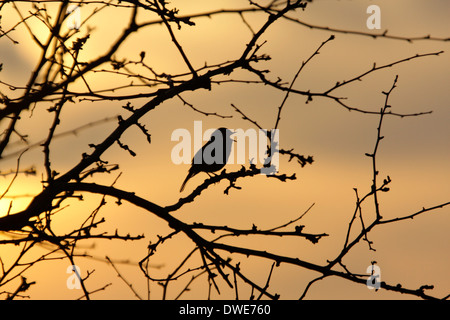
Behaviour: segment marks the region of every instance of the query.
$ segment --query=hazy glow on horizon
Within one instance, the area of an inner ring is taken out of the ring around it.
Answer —
[[[303,168],[280,155],[280,171],[289,175],[295,172],[298,180],[284,183],[262,176],[237,181],[242,190],[231,189],[229,196],[223,195],[224,182],[207,190],[195,201],[174,214],[185,221],[249,228],[254,224],[261,228],[270,228],[295,219],[314,203],[312,210],[300,220],[307,232],[330,234],[314,245],[303,239],[282,238],[263,241],[257,237],[227,238],[231,243],[294,256],[318,263],[335,258],[342,246],[355,206],[355,188],[363,195],[371,189],[371,160],[363,154],[373,151],[379,117],[346,110],[330,99],[316,97],[306,105],[306,97],[291,94],[284,107],[279,126],[281,147],[314,157],[315,162]],[[348,103],[362,109],[379,111],[384,102],[383,92],[390,88],[396,74],[400,78],[390,100],[393,111],[400,113],[434,112],[420,117],[385,117],[378,161],[381,180],[388,175],[392,178],[391,191],[381,195],[380,203],[384,218],[403,216],[450,200],[450,115],[448,86],[450,82],[449,42],[436,41],[401,41],[335,33],[336,39],[323,47],[302,72],[294,88],[317,91],[332,87],[336,82],[352,78],[370,69],[374,63],[382,65],[420,53],[445,51],[442,55],[421,58],[381,70],[336,92],[336,96],[349,96]],[[195,121],[202,121],[203,129],[223,127],[248,129],[253,127],[230,107],[233,103],[267,129],[272,128],[284,93],[259,84],[223,83],[211,89],[181,94],[184,99],[204,112],[216,112],[233,118],[207,117],[195,112],[176,97],[149,112],[142,120],[151,133],[153,142],[149,145],[141,132],[133,129],[123,135],[124,142],[138,154],[135,158],[115,145],[102,156],[111,163],[119,163],[121,174],[117,186],[163,206],[175,203],[181,195],[178,191],[190,165],[172,163],[170,154],[177,142],[171,140],[172,132],[181,128],[191,131]],[[417,288],[424,284],[435,284],[434,295],[441,296],[448,292],[450,281],[446,275],[450,266],[449,243],[450,210],[448,207],[408,221],[374,230],[370,237],[377,251],[370,251],[364,241],[345,260],[354,273],[364,273],[372,260],[378,261],[384,281]],[[239,15],[224,14],[209,18],[195,18],[196,26],[177,30],[177,36],[195,67],[236,59],[252,35]],[[108,204],[101,212],[107,219],[104,230],[146,235],[140,243],[98,241],[93,248],[86,242],[86,252],[97,258],[137,261],[146,255],[148,242],[170,230],[162,220],[125,203],[118,207],[114,199],[106,197]],[[260,50],[273,58],[258,68],[271,70],[270,78],[290,82],[301,64],[330,36],[329,32],[305,28],[285,19],[269,30],[263,40],[268,41]],[[389,2],[380,0],[382,30],[387,29],[391,35],[448,37],[450,2],[433,0],[434,5],[413,1]],[[139,52],[146,51],[145,61],[159,72],[188,72],[167,31],[161,25],[152,25],[133,36],[115,56],[117,60],[139,60]],[[296,16],[311,24],[365,31],[367,1],[352,3],[315,0]],[[3,36],[0,40],[0,58],[3,65],[0,78],[20,86],[24,85],[38,58],[35,45],[23,27],[10,34],[21,44],[15,46]],[[89,152],[88,144],[101,142],[117,124],[111,121],[53,141],[52,162],[57,171],[63,173],[78,163],[83,152]],[[87,60],[106,50],[128,22],[130,10],[110,8],[99,12],[93,20],[98,24],[83,26],[79,32],[82,37],[92,27],[91,35],[79,57]],[[29,271],[28,277],[39,282],[26,293],[37,299],[68,299],[80,297],[81,291],[66,289],[67,260],[43,262]],[[103,101],[96,104],[84,100],[64,110],[58,132],[69,130],[90,122],[118,114],[127,115],[122,107],[127,101]],[[365,287],[330,278],[313,286],[308,297],[314,299],[330,298],[407,299],[411,297],[389,292],[369,290]],[[80,257],[77,262],[83,272],[95,269],[90,285],[94,289],[113,281],[107,289],[92,295],[94,299],[131,299],[135,298],[108,264]],[[307,283],[319,274],[283,264],[275,269],[269,286],[284,299],[298,299]],[[152,273],[156,278],[167,276],[193,247],[189,238],[182,237],[163,245],[151,262],[155,267]],[[42,148],[32,148],[22,156],[21,167],[36,166],[38,170],[36,177],[19,176],[8,195],[15,196],[34,194],[40,192],[43,161]],[[63,214],[55,215],[55,224],[63,230],[82,221],[100,203],[99,195],[86,195],[84,201],[72,200]],[[46,137],[50,119],[45,105],[23,115],[24,125],[18,128],[33,143]],[[237,6],[247,7],[248,1],[186,2],[173,0],[171,5],[180,9],[180,14]],[[266,280],[272,263],[262,260],[230,255],[251,271],[251,275],[261,283]],[[117,264],[127,279],[142,296],[146,296],[146,282],[137,265]],[[129,84],[131,80],[125,77],[119,84],[117,78],[106,73],[95,73],[85,79],[95,89]],[[187,299],[203,299],[207,297],[207,280],[197,279],[192,291],[182,296]],[[2,21],[4,31],[17,20],[15,10],[5,5]],[[256,30],[264,20],[263,16],[248,14],[246,20]],[[11,213],[23,210],[30,198],[15,199]],[[208,176],[199,174],[186,187],[188,193]],[[118,177],[114,174],[96,177],[101,183],[110,184]],[[2,160],[2,171],[16,166],[16,158]],[[0,216],[7,212],[11,199],[0,199]],[[187,282],[181,282],[169,291],[169,298],[174,298]],[[234,291],[225,287],[222,296],[212,295],[216,299],[233,297]],[[17,247],[0,248],[0,255],[10,257]],[[152,283],[151,298],[159,300],[161,289]],[[368,220],[374,211],[371,203],[362,209]],[[241,80],[256,80],[239,71],[234,78]],[[87,88],[80,80],[72,89],[81,92]],[[32,28],[42,28],[38,35],[45,38],[45,29],[36,22]],[[130,93],[151,91],[143,87],[129,89]],[[1,191],[9,182],[8,177],[2,178]],[[132,101],[137,108],[148,100]],[[156,17],[139,16],[140,21],[152,20]],[[232,164],[227,170],[240,169],[240,164]],[[54,10],[56,4],[48,3],[48,11]],[[243,290],[241,297],[248,297],[251,293]]]

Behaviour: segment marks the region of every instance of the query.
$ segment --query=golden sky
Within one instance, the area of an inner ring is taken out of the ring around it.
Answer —
[[[378,66],[420,54],[444,51],[441,55],[415,59],[373,73],[336,91],[335,95],[348,97],[346,103],[364,110],[379,111],[384,103],[383,91],[389,90],[398,74],[397,87],[390,96],[391,111],[405,114],[434,111],[419,117],[385,116],[377,161],[381,180],[389,175],[392,180],[389,192],[379,195],[382,217],[393,218],[450,201],[450,112],[449,103],[450,65],[448,41],[417,40],[412,42],[311,29],[287,20],[281,20],[271,27],[261,40],[267,40],[260,52],[271,56],[271,61],[258,63],[255,67],[272,70],[268,77],[290,82],[300,66],[332,33],[336,36],[305,66],[293,88],[314,92],[326,90],[339,81],[350,79],[371,69],[375,62]],[[315,162],[302,168],[284,156],[280,160],[281,173],[296,174],[297,180],[285,183],[262,176],[237,181],[242,190],[232,189],[227,197],[223,192],[227,185],[223,182],[206,190],[200,198],[175,213],[183,221],[248,228],[254,224],[263,229],[280,225],[298,217],[313,204],[312,208],[300,221],[306,232],[330,234],[314,245],[303,239],[248,237],[228,239],[230,243],[271,251],[322,264],[336,256],[342,247],[355,206],[355,188],[363,195],[370,190],[372,174],[371,160],[363,154],[373,152],[379,116],[349,111],[330,99],[317,97],[307,104],[305,96],[291,94],[283,109],[279,126],[281,147],[314,157]],[[206,90],[186,93],[181,96],[200,110],[219,113],[233,118],[207,117],[195,112],[178,99],[168,100],[140,120],[151,132],[151,145],[137,128],[131,128],[121,138],[138,156],[133,157],[115,145],[103,155],[103,159],[120,165],[121,176],[115,185],[163,206],[173,204],[180,198],[179,188],[190,166],[173,164],[170,157],[175,143],[170,138],[173,131],[179,128],[193,129],[194,121],[202,121],[203,129],[224,127],[248,129],[254,127],[231,108],[232,103],[265,128],[272,128],[285,93],[260,84],[223,83]],[[372,261],[378,261],[383,281],[411,288],[434,283],[433,294],[439,297],[448,294],[450,208],[446,207],[397,224],[379,226],[369,235],[376,251],[370,251],[363,241],[343,261],[354,273],[364,273]],[[368,31],[366,9],[373,1],[315,1],[290,16],[317,26],[376,33],[388,30],[388,35],[419,38],[428,34],[438,38],[448,38],[450,3],[444,0],[420,1],[376,1],[381,9],[381,31]],[[223,14],[195,19],[196,26],[175,31],[194,68],[236,59],[243,51],[252,34],[238,14]],[[136,262],[146,255],[147,242],[169,232],[165,222],[129,204],[117,206],[113,198],[101,212],[108,219],[104,230],[145,235],[145,240],[137,242],[102,241],[85,243],[80,250],[102,260],[106,255],[113,259]],[[116,60],[139,60],[139,52],[146,51],[145,61],[160,73],[176,74],[189,71],[164,27],[157,23],[133,35],[115,55]],[[15,45],[5,37],[0,38],[0,80],[19,86],[24,86],[40,54],[25,28],[21,26],[9,35],[20,43]],[[78,58],[88,60],[106,51],[128,22],[130,9],[108,8],[99,12],[79,32],[84,36],[90,27],[90,37]],[[53,140],[52,165],[62,174],[79,162],[82,152],[89,152],[88,143],[100,143],[117,126],[114,120]],[[38,282],[26,293],[37,299],[68,299],[80,297],[80,291],[66,289],[67,260],[43,262],[30,270],[27,277]],[[80,101],[64,109],[58,133],[119,114],[126,116],[125,101]],[[331,277],[314,284],[307,297],[313,299],[398,299],[411,297],[389,292],[368,290],[366,286]],[[108,264],[94,259],[78,258],[77,263],[83,271],[96,269],[88,284],[92,290],[112,281],[108,289],[92,295],[97,299],[131,299],[136,298]],[[270,288],[284,299],[298,299],[308,282],[319,274],[283,264],[273,270]],[[20,176],[7,195],[37,194],[41,189],[41,175],[44,169],[42,148],[32,148],[22,156],[21,167],[35,166],[38,172],[36,177]],[[162,246],[150,263],[165,266],[153,271],[155,277],[165,277],[193,246],[188,238],[180,236]],[[45,139],[51,120],[43,104],[24,114],[18,129],[32,143]],[[70,201],[70,206],[53,219],[62,232],[82,221],[99,204],[100,196],[85,195],[85,201]],[[248,7],[248,1],[173,1],[170,6],[179,8],[182,15],[225,8]],[[263,284],[270,270],[271,261],[233,256],[252,278]],[[131,83],[129,78],[98,72],[85,78],[95,90]],[[118,268],[139,293],[146,297],[147,284],[137,265],[118,264]],[[11,4],[1,10],[3,30],[9,30],[19,19]],[[182,297],[189,299],[207,298],[207,281],[199,278],[192,290]],[[244,20],[255,30],[266,20],[263,14],[247,13]],[[29,20],[38,37],[45,38],[47,31],[38,20]],[[212,293],[214,299],[234,298],[234,291],[222,283],[223,294]],[[185,192],[190,192],[208,176],[199,174],[188,183]],[[13,213],[24,209],[30,198],[14,199]],[[98,177],[97,183],[110,184],[118,177],[117,172]],[[16,158],[7,158],[1,161],[2,172],[15,167]],[[242,80],[257,80],[254,76],[238,70],[231,78]],[[0,248],[1,260],[13,259],[15,250]],[[171,289],[168,298],[174,298],[189,276]],[[151,284],[151,298],[159,299],[161,291],[157,284]],[[82,18],[99,5],[81,6]],[[374,216],[371,201],[364,210],[368,220]],[[128,92],[150,93],[154,88],[138,87]],[[153,21],[155,17],[141,13],[138,21]],[[79,80],[71,89],[85,91],[85,84]],[[11,199],[1,199],[2,212],[7,210]],[[131,101],[135,107],[143,106],[147,98]],[[10,178],[1,177],[1,190],[5,190]],[[2,86],[1,91],[14,98],[15,93]],[[6,154],[25,147],[19,144],[7,150]],[[242,285],[242,297],[248,297],[251,292]],[[17,3],[24,13],[30,4]],[[48,5],[49,13],[56,9],[53,3]],[[239,165],[230,165],[227,170],[239,169]]]

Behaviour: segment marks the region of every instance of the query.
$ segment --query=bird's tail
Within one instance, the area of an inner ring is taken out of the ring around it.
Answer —
[[[183,182],[181,186],[180,191],[181,192],[183,191],[188,180],[194,176],[196,174],[191,171],[190,170],[187,176]]]

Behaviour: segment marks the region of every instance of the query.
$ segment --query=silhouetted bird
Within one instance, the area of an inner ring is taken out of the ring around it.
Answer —
[[[222,127],[213,132],[210,139],[202,148],[198,150],[193,159],[191,167],[186,178],[182,184],[179,192],[183,191],[188,180],[201,172],[212,173],[221,169],[226,165],[231,151],[231,147],[233,140],[230,136],[234,133],[230,130]]]

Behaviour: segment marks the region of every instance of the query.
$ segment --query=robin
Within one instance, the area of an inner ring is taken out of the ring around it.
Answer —
[[[190,179],[200,172],[206,172],[208,175],[221,169],[226,165],[231,152],[231,147],[233,140],[230,136],[234,133],[230,130],[222,127],[213,132],[209,141],[200,149],[196,153],[192,161],[192,163],[187,176],[181,186],[180,191],[181,193],[183,191],[188,180]]]

